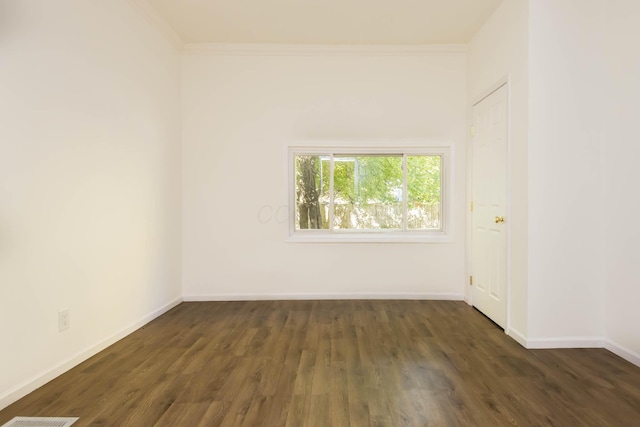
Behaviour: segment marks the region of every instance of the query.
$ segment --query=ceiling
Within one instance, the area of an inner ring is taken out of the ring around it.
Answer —
[[[299,44],[434,44],[467,43],[503,0],[147,0],[186,43],[276,43]]]

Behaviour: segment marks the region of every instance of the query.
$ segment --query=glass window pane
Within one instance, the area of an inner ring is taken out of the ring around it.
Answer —
[[[334,157],[334,229],[380,230],[385,229],[402,229],[402,217],[403,213],[402,198],[402,156],[396,155],[371,155],[367,156],[353,155],[341,155]]]
[[[441,229],[441,156],[407,156],[407,188],[408,192],[407,207],[407,228],[412,230],[427,229]]]
[[[330,160],[329,156],[311,155],[294,155],[295,165],[295,230],[308,229],[329,229],[329,199],[330,177]]]

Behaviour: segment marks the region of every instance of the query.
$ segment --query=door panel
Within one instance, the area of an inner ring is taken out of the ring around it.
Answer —
[[[472,182],[474,209],[472,215],[472,257],[473,289],[472,293],[473,305],[504,329],[506,322],[507,234],[506,220],[507,204],[508,119],[507,115],[508,107],[507,87],[505,85],[474,106],[473,112],[474,124],[476,133],[473,139],[473,175]]]

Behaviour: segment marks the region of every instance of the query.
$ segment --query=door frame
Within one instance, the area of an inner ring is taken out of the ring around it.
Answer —
[[[472,98],[469,115],[470,119],[469,130],[474,126],[473,110],[476,105],[503,87],[507,89],[507,107],[506,111],[507,125],[507,180],[506,215],[507,219],[506,224],[506,309],[505,334],[511,335],[511,250],[512,245],[511,238],[511,197],[512,187],[511,178],[512,174],[511,119],[511,92],[510,75],[506,75],[488,88],[479,95]],[[473,306],[473,290],[468,281],[473,274],[473,219],[470,207],[473,197],[473,167],[474,151],[473,138],[469,131],[468,136],[468,145],[467,170],[468,174],[467,185],[467,228],[468,232],[467,245],[467,285],[465,294],[469,305]]]

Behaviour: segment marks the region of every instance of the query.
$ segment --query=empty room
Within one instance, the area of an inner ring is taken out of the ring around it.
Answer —
[[[640,426],[640,205],[637,122],[640,115],[640,1],[627,0],[0,0],[0,427],[127,426]]]

